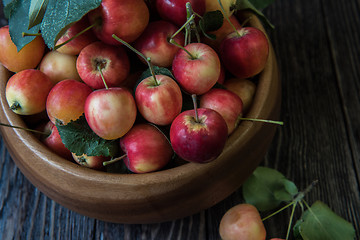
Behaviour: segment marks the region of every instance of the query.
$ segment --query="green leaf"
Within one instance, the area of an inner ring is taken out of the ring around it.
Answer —
[[[1,1],[3,2],[4,9],[3,7],[4,16],[8,19],[10,18],[10,14],[15,2],[17,1],[15,0],[5,0]]]
[[[249,0],[249,3],[250,1],[252,5],[257,9],[263,9],[265,8],[274,2],[274,0]]]
[[[246,0],[237,0],[236,3],[235,7],[234,5],[235,10],[239,10],[237,11],[244,10],[249,10],[253,12],[255,14],[262,20],[270,27],[273,29],[274,29],[274,27],[261,11],[256,8],[251,2],[252,1]]]
[[[17,47],[18,52],[27,44],[34,40],[35,36],[23,36],[23,33],[36,34],[39,32],[39,26],[32,27],[29,31],[28,26],[29,19],[28,15],[30,4],[30,0],[16,0],[11,3],[11,8],[9,22],[9,30],[11,38],[14,43]]]
[[[336,214],[325,204],[320,201],[316,201],[309,209],[305,211],[302,217],[296,225],[300,234],[304,240],[340,240],[353,240],[355,237],[355,230],[351,223],[347,222],[347,221]]]
[[[222,13],[218,10],[215,10],[217,11],[206,12],[203,17],[199,22],[199,26],[201,31],[202,31],[205,36],[211,39],[215,39],[216,38],[215,35],[207,33],[209,32],[218,30],[223,24],[224,18]]]
[[[49,0],[31,0],[31,2],[29,10],[29,29],[36,25],[40,24],[44,16]]]
[[[59,38],[70,25],[75,22],[80,20],[83,16],[100,5],[101,0],[66,0],[62,1],[50,0],[49,1],[43,20],[41,24],[41,32],[44,40],[47,46],[51,49],[53,49],[56,42]]]
[[[276,170],[270,168],[262,167],[258,167],[250,177],[243,185],[243,194],[245,202],[249,203],[253,205],[260,211],[266,211],[271,210],[279,206],[283,202],[288,202],[292,200],[294,196],[299,192],[295,184],[285,178],[285,176]]]
[[[56,124],[58,130],[62,140],[64,144],[69,150],[77,155],[87,154],[89,156],[107,156],[114,157],[119,151],[119,140],[106,140],[100,137],[94,133],[88,125],[83,114],[78,120],[72,121],[66,125]]]

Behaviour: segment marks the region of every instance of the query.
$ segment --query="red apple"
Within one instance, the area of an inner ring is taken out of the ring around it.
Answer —
[[[266,232],[265,228],[258,211],[253,205],[247,204],[238,204],[227,211],[222,218],[219,227],[219,231],[220,235],[223,240],[236,240],[240,239],[245,240],[265,240],[266,236]]]
[[[226,122],[220,114],[213,110],[210,109],[198,108],[198,122],[196,119],[195,110],[187,110],[178,115],[172,123],[170,129],[170,140],[174,150],[182,159],[192,162],[201,163],[210,162],[220,155],[225,145],[228,136]]]
[[[99,136],[104,139],[111,140],[119,138],[126,134],[132,127],[136,119],[137,111],[135,101],[130,91],[124,88],[118,88],[100,89],[93,92],[87,97],[85,104],[85,116],[88,124],[93,131]]]
[[[205,13],[205,0],[156,0],[156,8],[161,18],[165,20],[169,21],[175,24],[180,27],[181,26],[187,21],[187,16],[186,3],[190,1],[193,11],[195,12],[201,16]]]
[[[217,54],[212,48],[205,44],[201,43],[190,43],[185,48],[191,55],[191,56],[184,50],[180,49],[175,56],[172,67],[173,73],[176,79],[182,88],[187,92],[191,94],[196,94],[201,95],[208,91],[215,85],[219,78],[221,70],[221,64],[219,58]]]
[[[79,155],[81,156],[74,154],[76,153],[72,153],[72,156],[76,163],[80,164],[79,165],[93,169],[100,170],[104,170],[103,162],[108,161],[112,158],[108,157],[102,156],[89,156],[85,154]]]
[[[162,20],[158,21],[150,22],[146,29],[138,39],[134,43],[134,47],[146,57],[150,57],[152,64],[162,67],[170,67],[175,55],[179,48],[172,44],[168,41],[173,34],[178,30],[178,27],[167,21],[163,21]],[[184,35],[181,31],[174,39],[176,42],[182,46],[184,45]],[[143,57],[139,59],[143,61]]]
[[[6,99],[8,103],[11,110],[18,114],[25,115],[30,115],[34,114],[39,113],[45,110],[46,100],[49,93],[51,89],[54,85],[50,78],[39,70],[31,69],[26,69],[28,70],[23,70],[13,75],[8,81],[6,85],[5,93]]]
[[[222,84],[225,82],[226,72],[224,67],[223,66],[222,64],[220,68],[220,73],[219,77],[217,81],[217,83]]]
[[[73,79],[78,81],[82,81],[77,71],[76,66],[77,57],[72,55],[65,54],[55,51],[51,51],[46,54],[42,60],[39,66],[40,71],[41,71],[50,77],[50,78],[55,84],[63,80],[68,79]]]
[[[45,44],[42,38],[38,36],[32,41],[28,44],[23,47],[19,52],[16,46],[12,41],[9,32],[9,25],[0,28],[0,63],[10,71],[14,72],[18,72],[27,69],[31,69],[37,67],[41,60],[44,54],[45,48]]]
[[[61,124],[65,125],[71,121],[77,120],[80,116],[84,114],[84,108],[86,99],[92,91],[92,89],[84,83],[69,79],[68,80],[64,80],[56,84],[51,90],[46,101],[46,108],[49,119],[56,125],[56,118]]]
[[[135,93],[135,97],[138,109],[142,116],[148,121],[155,124],[160,125],[167,125],[171,123],[177,115],[181,112],[182,106],[182,94],[180,88],[176,82],[171,78],[167,76],[163,75],[156,75],[156,80],[151,76],[141,81],[137,87]]]
[[[256,87],[255,83],[250,80],[246,79],[233,78],[229,79],[228,79],[224,82],[224,86],[229,90],[233,92],[238,95],[241,99],[243,103],[243,113],[247,113],[248,112],[253,101],[254,95],[255,95]]]
[[[90,23],[93,24],[98,22],[99,24],[93,28],[96,35],[100,40],[108,44],[117,45],[121,44],[112,37],[113,33],[128,43],[136,40],[144,30],[148,24],[149,20],[149,10],[146,4],[143,0],[123,0],[119,1],[115,0],[103,0],[100,7],[88,13]]]
[[[252,27],[245,27],[240,29],[236,32],[230,33],[222,42],[220,46],[220,56],[225,67],[230,72],[237,77],[242,78],[248,78],[254,76],[259,73],[263,70],[267,61],[268,56],[269,52],[269,46],[267,38],[264,33],[260,30]]]
[[[78,55],[82,49],[91,43],[97,41],[97,39],[92,30],[89,30],[76,37],[69,42],[57,49],[58,52],[71,55]],[[90,25],[88,19],[87,14],[86,16],[68,28],[66,31],[59,39],[56,43],[56,46],[61,44],[67,41],[75,36],[84,30]]]
[[[79,74],[82,80],[88,85],[95,89],[105,88],[100,72],[97,67],[100,67],[107,85],[109,87],[117,87],[121,85],[128,76],[130,71],[130,64],[128,56],[125,50],[122,46],[114,46],[103,43],[99,41],[90,44],[83,49],[78,56],[76,66]]]
[[[46,146],[52,151],[58,155],[66,159],[71,160],[72,160],[72,155],[69,149],[67,149],[63,143],[57,128],[51,121],[49,121],[42,130],[46,133],[48,133],[49,134],[45,137],[40,139],[44,144]]]
[[[150,124],[138,124],[133,127],[125,136],[120,139],[120,146],[127,156],[123,159],[125,164],[129,170],[135,173],[144,173],[153,172],[161,169],[168,164],[171,159],[173,155],[173,151],[170,143],[163,133],[159,129],[154,126]]]
[[[232,92],[228,90],[224,89],[214,88],[209,91],[200,97],[200,108],[208,108],[216,111],[223,117],[227,124],[228,134],[231,134],[235,129],[239,122],[238,118],[242,116],[243,103],[239,96]]]

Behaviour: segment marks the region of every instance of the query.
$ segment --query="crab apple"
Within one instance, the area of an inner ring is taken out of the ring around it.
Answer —
[[[88,27],[89,27],[89,23],[87,15],[69,27],[56,43],[56,46],[62,44],[72,38],[73,38],[71,41],[65,44],[56,50],[57,51],[61,53],[72,55],[78,55],[82,49],[91,43],[97,41],[97,39],[93,32],[93,31],[90,30],[83,33],[76,37],[75,36],[83,31]]]
[[[197,120],[195,110],[188,110],[181,113],[175,118],[170,127],[170,140],[174,150],[182,159],[191,162],[201,163],[210,162],[220,155],[225,145],[227,138],[227,126],[225,121],[221,115],[215,111],[210,109],[200,108],[198,110],[197,108],[198,118]]]
[[[42,130],[46,133],[49,134],[45,137],[41,138],[41,142],[53,152],[62,157],[69,160],[72,160],[72,155],[69,149],[66,148],[61,138],[57,128],[50,120],[44,127]]]
[[[236,5],[236,0],[221,0],[221,3],[225,11],[225,13],[228,17],[232,16],[233,12],[233,11],[232,7]],[[205,0],[206,4],[206,12],[220,10],[218,11],[222,11],[221,7],[218,1],[219,0]]]
[[[117,87],[115,88],[101,89],[93,91],[87,98],[85,104],[85,117],[89,126],[98,136],[107,140],[111,140],[119,138],[126,134],[131,128],[135,122],[137,113],[136,103],[130,91],[124,88]]]
[[[98,8],[88,13],[90,24],[99,23],[93,29],[97,37],[102,41],[108,44],[115,45],[119,45],[121,44],[112,37],[113,33],[126,42],[133,42],[142,34],[149,22],[149,10],[146,4],[143,0],[103,0]]]
[[[226,72],[224,67],[223,66],[222,64],[220,68],[220,73],[219,77],[217,81],[217,83],[222,84],[225,82]]]
[[[47,97],[51,89],[54,85],[47,75],[38,70],[32,69],[26,69],[14,74],[8,81],[6,85],[5,93],[6,99],[8,103],[11,110],[18,114],[23,115],[32,115],[44,111]]]
[[[220,236],[224,240],[236,240],[240,239],[245,240],[265,240],[266,236],[266,231],[258,211],[253,205],[247,204],[238,204],[227,211],[222,218],[220,222],[219,229]]]
[[[158,128],[153,125],[149,124],[138,124],[134,125],[130,131],[120,139],[120,143],[121,149],[125,152],[126,156],[124,159],[125,164],[129,170],[135,173],[145,173],[157,171],[161,169],[167,165],[171,159],[173,155],[173,151],[171,145],[169,141],[166,137]]]
[[[76,66],[77,57],[72,55],[65,54],[55,51],[50,51],[44,56],[39,66],[39,70],[46,74],[55,84],[63,80],[67,79],[71,79],[81,81],[81,79],[77,71]]]
[[[223,117],[226,122],[229,136],[233,132],[239,123],[239,119],[242,115],[243,103],[239,96],[229,90],[217,88],[214,88],[201,96],[200,101],[200,108],[208,108],[216,111]]]
[[[59,124],[65,125],[71,121],[77,120],[80,116],[84,114],[84,110],[85,102],[88,96],[92,91],[92,89],[84,83],[72,79],[68,79],[60,82],[55,85],[51,90],[46,101],[46,108],[48,116],[51,122],[55,124],[57,119]]]
[[[106,81],[107,87],[118,87],[125,81],[129,74],[130,70],[130,62],[127,54],[125,50],[122,46],[115,46],[109,45],[99,41],[87,45],[80,53],[77,59],[76,67],[81,78],[85,83],[95,89],[105,88],[105,86],[101,76],[101,71]],[[100,70],[97,68],[100,67]]]
[[[135,98],[138,109],[142,116],[148,121],[155,124],[160,125],[167,125],[171,123],[177,115],[181,112],[182,106],[182,94],[180,88],[176,82],[171,78],[167,76],[163,75],[155,75],[156,79],[152,76],[149,77],[141,81],[137,87],[135,93]]]
[[[170,67],[175,55],[179,48],[172,44],[168,41],[171,37],[178,29],[178,27],[171,23],[167,21],[160,20],[158,21],[150,22],[146,29],[138,39],[134,43],[134,47],[140,52],[147,58],[150,57],[152,64],[161,67]],[[181,32],[175,36],[174,40],[180,45],[184,45],[184,34]],[[143,61],[143,57],[139,59]]]
[[[269,52],[269,45],[268,40],[265,34],[260,30],[256,28],[252,27],[245,27],[229,34],[225,38],[221,43],[219,52],[223,63],[226,69],[234,75],[239,78],[248,78],[254,76],[259,73],[263,70],[267,61]]]
[[[231,79],[227,79],[224,83],[225,88],[233,92],[238,95],[241,99],[243,103],[243,113],[244,113],[248,112],[253,101],[254,95],[255,95],[256,87],[255,83],[250,80],[246,79],[230,78]]]
[[[9,32],[9,25],[0,28],[0,63],[6,68],[10,71],[14,72],[18,72],[27,69],[31,69],[37,67],[41,60],[44,54],[45,50],[45,44],[43,40],[40,36],[35,37],[30,43],[26,45],[19,51],[15,45],[12,41]]]
[[[219,78],[221,70],[221,65],[220,60],[216,52],[209,46],[205,44],[201,43],[191,43],[184,47],[187,51],[180,49],[175,56],[172,66],[173,73],[177,81],[183,89],[187,92],[191,94],[196,94],[200,95],[210,90],[216,83]]]
[[[205,0],[156,0],[155,6],[156,6],[157,11],[162,19],[169,21],[175,24],[180,27],[181,26],[187,21],[187,17],[186,2],[190,2],[192,8],[194,12],[195,12],[201,16],[205,13]]]
[[[102,156],[88,156],[87,154],[77,155],[74,153],[72,153],[72,157],[75,161],[77,163],[82,166],[93,169],[100,170],[104,170],[103,162],[108,161],[112,158],[108,157]]]

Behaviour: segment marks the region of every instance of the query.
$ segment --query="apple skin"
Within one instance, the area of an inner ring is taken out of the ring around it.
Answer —
[[[156,79],[159,85],[156,85],[154,78],[151,76],[141,81],[137,87],[135,93],[135,98],[138,109],[142,116],[148,121],[157,125],[166,125],[170,124],[181,111],[182,107],[182,94],[180,88],[176,82],[171,78],[167,76],[163,75],[156,75]]]
[[[195,94],[199,95],[203,94],[211,89],[215,85],[219,78],[221,70],[221,65],[220,60],[216,52],[212,48],[205,44],[201,43],[191,43],[184,48],[189,51],[195,58],[194,60],[186,51],[180,49],[177,53],[173,61],[172,67],[173,73],[177,81],[183,89],[187,92],[191,94]]]
[[[127,54],[125,50],[122,46],[116,46],[110,45],[97,41],[86,46],[80,53],[77,59],[76,67],[81,78],[85,83],[95,89],[105,88],[100,72],[97,68],[98,64],[101,67],[104,78],[108,87],[116,87],[120,86],[125,81],[129,74],[130,70],[130,62]]]
[[[119,1],[115,0],[103,0],[100,6],[96,9],[88,13],[89,21],[91,25],[99,21],[99,25],[94,27],[93,30],[98,38],[105,43],[113,45],[121,45],[121,43],[114,39],[112,36],[114,34],[126,42],[130,43],[134,41],[142,34],[149,22],[149,10],[146,4],[143,0],[123,0]]]
[[[254,76],[259,73],[263,70],[267,61],[269,52],[269,44],[267,38],[264,33],[260,30],[253,27],[244,27],[237,31],[240,35],[239,37],[235,31],[226,36],[226,37],[222,42],[220,46],[220,56],[225,67],[225,68],[235,76],[239,78],[248,78]]]
[[[77,71],[76,66],[77,56],[70,55],[61,53],[56,51],[50,51],[45,55],[40,63],[39,68],[42,72],[49,76],[50,78],[55,84],[63,80],[68,79],[73,79],[78,81],[82,81]]]
[[[221,65],[220,69],[220,73],[219,77],[217,81],[217,83],[222,84],[224,84],[226,75],[225,67],[224,69],[223,65]]]
[[[50,78],[39,70],[31,69],[26,69],[14,74],[8,81],[6,85],[5,93],[6,99],[8,103],[10,108],[16,113],[22,115],[31,115],[39,113],[45,110],[47,96],[54,85]]]
[[[251,80],[245,79],[234,78],[230,78],[225,81],[223,85],[229,90],[233,92],[238,95],[241,99],[243,103],[243,112],[244,114],[248,112],[252,104],[254,96],[255,96],[256,89],[256,85]]]
[[[146,57],[150,57],[152,64],[161,67],[170,67],[177,51],[180,49],[168,41],[171,37],[178,29],[178,27],[171,23],[167,21],[160,20],[158,21],[150,22],[145,30],[142,34],[134,43],[134,47]],[[182,46],[184,45],[184,35],[181,31],[173,40]],[[141,58],[140,58],[143,62],[145,61]]]
[[[235,240],[239,239],[246,240],[265,240],[266,236],[266,231],[258,211],[253,205],[247,204],[238,204],[227,211],[222,218],[220,222],[219,229],[220,236],[224,240]]]
[[[216,111],[223,117],[226,122],[229,136],[232,133],[238,125],[239,122],[238,118],[242,116],[243,105],[242,101],[239,96],[229,90],[217,88],[214,88],[201,96],[200,101],[200,108],[208,108]]]
[[[130,91],[124,88],[117,87],[117,88],[102,89],[96,90],[87,97],[85,104],[85,117],[89,126],[98,136],[107,140],[111,140],[120,138],[128,132],[135,122],[137,113],[136,103]]]
[[[72,160],[72,154],[69,149],[66,148],[61,138],[57,128],[50,120],[45,126],[43,130],[44,132],[48,133],[48,136],[41,138],[41,140],[44,144],[47,147],[53,152],[62,157],[68,160]]]
[[[61,53],[72,55],[78,55],[82,49],[91,43],[97,41],[97,39],[95,35],[92,30],[90,30],[83,33],[64,45],[56,50],[57,51]],[[65,32],[59,39],[56,43],[56,45],[59,45],[70,39],[85,29],[90,26],[87,15],[81,19],[68,28]]]
[[[186,3],[190,1],[193,11],[202,16],[205,12],[206,5],[205,4],[205,0],[156,0],[155,6],[156,6],[157,11],[162,19],[169,21],[175,24],[179,27],[181,27],[187,20],[187,16]]]
[[[221,8],[220,4],[219,4],[218,0],[205,0],[206,6],[206,12],[220,10],[218,11],[222,11]],[[234,5],[236,4],[236,0],[221,0],[221,3],[225,11],[225,13],[228,17],[232,16],[233,12],[231,9],[232,5]],[[224,21],[226,21],[225,19],[224,17]]]
[[[120,139],[120,143],[121,149],[125,152],[126,156],[124,159],[125,164],[129,170],[135,173],[147,173],[157,171],[161,169],[167,165],[171,159],[174,153],[169,140],[165,136],[159,129],[154,126],[150,124],[137,124],[125,135]]]
[[[225,121],[221,115],[215,111],[210,109],[197,108],[200,123],[195,121],[195,110],[188,110],[183,112],[176,117],[172,123],[170,129],[170,140],[175,153],[179,155],[183,159],[190,162],[201,163],[210,162],[220,155],[225,145],[227,138],[227,126]]]
[[[60,82],[55,85],[51,90],[46,101],[46,108],[48,116],[51,122],[56,123],[56,119],[60,121],[60,125],[61,124],[65,125],[71,121],[77,120],[84,112],[85,102],[88,96],[92,91],[92,89],[84,83],[76,81],[77,80],[68,79]]]
[[[9,32],[9,26],[7,25],[0,28],[0,63],[10,71],[13,72],[18,72],[27,69],[31,69],[37,67],[41,60],[44,54],[45,50],[45,44],[42,38],[38,36],[32,41],[26,45],[18,52],[16,45],[12,41]]]
[[[85,154],[79,155],[81,156],[74,154],[76,153],[72,153],[72,157],[75,161],[78,164],[85,167],[97,170],[101,170],[101,171],[105,170],[105,167],[103,166],[103,162],[108,161],[112,158],[108,157],[102,156],[89,156]]]

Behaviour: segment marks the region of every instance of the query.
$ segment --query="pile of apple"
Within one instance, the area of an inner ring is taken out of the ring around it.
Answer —
[[[229,6],[235,1],[222,0],[222,8],[217,0],[156,0],[150,5],[141,0],[103,0],[100,7],[90,12],[69,28],[56,44],[60,47],[55,50],[47,49],[40,35],[18,52],[9,35],[9,30],[7,26],[0,28],[0,63],[13,73],[6,86],[6,98],[10,108],[16,113],[22,115],[30,115],[46,112],[48,117],[46,128],[52,134],[43,140],[48,147],[65,158],[73,159],[81,165],[102,170],[111,157],[79,155],[72,153],[64,146],[57,130],[57,126],[67,124],[84,115],[89,126],[99,137],[108,140],[119,140],[120,146],[124,153],[123,160],[128,169],[135,173],[145,173],[159,170],[165,167],[176,153],[180,158],[190,162],[203,163],[212,161],[220,155],[228,137],[238,125],[240,117],[248,110],[255,92],[256,85],[249,79],[260,73],[263,69],[268,57],[269,47],[267,37],[259,30],[252,27],[243,27],[232,13]],[[217,37],[215,41],[202,36],[196,40],[185,35],[183,29],[193,29],[205,12],[221,10],[225,17],[222,27],[211,33]],[[152,75],[136,84],[140,68],[143,72],[147,65]],[[194,105],[193,109],[183,111],[184,96],[192,97]],[[154,72],[154,66],[168,69],[175,78]],[[92,29],[61,45],[91,25]],[[164,126],[169,126],[169,137],[158,129]],[[191,6],[193,13],[189,18],[187,7]]]

